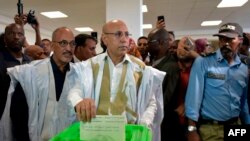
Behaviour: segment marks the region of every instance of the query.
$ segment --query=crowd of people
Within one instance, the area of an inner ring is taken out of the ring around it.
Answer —
[[[136,41],[130,37],[129,29],[123,20],[111,20],[103,25],[100,42],[103,49],[102,53],[96,54],[97,39],[87,34],[74,35],[68,27],[59,27],[53,31],[51,39],[41,39],[39,22],[31,24],[36,34],[36,41],[34,45],[30,45],[26,40],[24,28],[27,22],[27,14],[14,16],[14,23],[7,25],[0,37],[0,117],[0,140],[13,141],[47,141],[67,127],[77,121],[90,122],[97,115],[124,115],[127,124],[135,124],[144,125],[152,131],[152,141],[159,141],[171,140],[176,141],[223,141],[224,136],[223,129],[225,125],[250,124],[250,104],[248,86],[250,64],[249,53],[249,45],[250,33],[244,33],[242,27],[237,23],[224,23],[216,34],[219,43],[218,47],[213,47],[207,38],[193,39],[187,35],[177,40],[173,31],[167,31],[166,24],[163,20],[157,21],[156,26],[147,36],[141,36]]]

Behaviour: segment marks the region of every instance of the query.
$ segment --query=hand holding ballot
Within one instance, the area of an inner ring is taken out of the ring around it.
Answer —
[[[90,122],[92,118],[95,118],[96,114],[96,108],[94,100],[89,98],[86,98],[84,99],[80,102],[77,104],[75,108],[76,108],[77,116],[78,120],[85,122]]]

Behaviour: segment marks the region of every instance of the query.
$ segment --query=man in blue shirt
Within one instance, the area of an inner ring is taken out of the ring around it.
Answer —
[[[250,124],[250,117],[247,102],[248,69],[246,65],[240,61],[240,59],[237,53],[238,48],[242,42],[243,31],[240,25],[236,23],[228,23],[221,26],[219,30],[219,33],[214,35],[219,37],[219,44],[220,48],[215,52],[205,57],[198,57],[193,64],[190,76],[188,89],[187,91],[185,103],[186,115],[188,119],[188,140],[196,141],[201,139],[201,140],[205,141],[210,138],[212,140],[223,140],[224,138],[223,128],[225,124],[237,124],[238,118],[240,116],[242,124]],[[199,119],[200,126],[199,130],[200,134],[197,133],[196,128],[196,124]],[[209,127],[210,129],[209,133],[206,131]],[[216,132],[214,135],[211,131]]]

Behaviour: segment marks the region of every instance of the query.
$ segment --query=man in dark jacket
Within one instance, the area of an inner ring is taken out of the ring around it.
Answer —
[[[175,107],[175,97],[174,93],[177,86],[178,81],[179,77],[179,69],[176,58],[172,55],[170,54],[169,49],[170,44],[168,40],[169,36],[169,35],[168,31],[163,28],[157,29],[159,28],[156,28],[149,33],[148,38],[148,45],[150,54],[153,59],[152,60],[152,66],[157,69],[163,71],[167,73],[164,79],[163,83],[163,87],[164,109],[164,118],[162,122],[161,129],[161,140],[163,141],[172,139],[174,140],[178,140],[178,138],[176,138],[179,133],[177,132],[178,130],[174,124],[177,123],[173,120],[178,120],[178,115],[177,118],[173,118],[173,114]]]
[[[0,53],[0,87],[1,85],[0,94],[0,120],[2,117],[2,115],[4,111],[8,91],[10,82],[10,79],[6,72],[7,72],[7,68],[22,64],[29,63],[30,62],[29,58],[22,53],[22,48],[24,44],[25,40],[24,30],[22,26],[21,26],[17,24],[13,23],[5,27],[5,33],[4,37],[5,47]],[[25,141],[29,140],[28,133],[28,128],[27,124],[28,120],[28,109],[26,99],[24,94],[21,89],[19,89],[20,91],[14,93],[12,99],[10,116],[13,123],[13,130],[14,136],[17,140],[21,140]],[[16,86],[19,87],[19,85]]]

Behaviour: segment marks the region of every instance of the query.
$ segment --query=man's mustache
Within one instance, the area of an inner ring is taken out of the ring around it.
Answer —
[[[62,54],[64,55],[73,55],[73,53],[69,51],[67,51]]]
[[[226,49],[224,48],[231,50],[232,50],[231,46],[227,43],[221,48],[223,48]]]
[[[220,49],[226,49],[232,51],[232,50],[231,46],[227,45],[225,45]]]
[[[119,48],[125,48],[129,49],[129,47],[127,46],[119,46]]]

